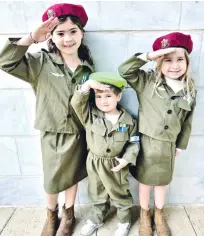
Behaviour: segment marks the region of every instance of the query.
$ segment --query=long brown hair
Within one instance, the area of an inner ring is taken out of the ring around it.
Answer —
[[[192,80],[190,74],[190,60],[188,52],[185,50],[184,50],[186,62],[187,64],[186,72],[184,74],[181,81],[186,83],[186,88],[188,96],[192,96],[190,97],[195,98],[196,94],[196,90],[194,81]],[[152,95],[156,92],[157,95],[161,97],[158,93],[157,90],[157,88],[161,83],[164,78],[164,75],[162,73],[162,69],[161,71],[163,61],[163,57],[160,58],[156,60],[157,63],[155,71],[155,78],[156,78],[154,86],[153,93]]]
[[[94,66],[94,64],[89,48],[85,45],[83,43],[83,38],[80,47],[78,49],[78,54],[79,58],[83,61],[87,61],[90,65]],[[80,19],[74,16],[61,16],[63,17],[59,17],[58,19],[60,23],[63,23],[69,19],[73,22],[72,23],[77,25],[82,32],[86,32],[84,30],[81,22]],[[53,53],[60,54],[60,52],[56,46],[52,39],[49,39],[47,43],[48,44],[48,48],[49,52]],[[56,27],[55,27],[51,33],[51,35],[52,35]]]

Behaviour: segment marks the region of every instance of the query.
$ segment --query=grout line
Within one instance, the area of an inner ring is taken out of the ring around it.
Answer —
[[[182,8],[183,8],[182,4],[183,4],[181,0],[180,5],[180,13],[179,18],[178,29],[180,30],[181,25],[182,13]]]
[[[16,148],[16,152],[18,163],[19,168],[20,172],[20,176],[22,176],[23,172],[21,167],[21,163],[20,158],[18,147],[16,138],[14,137],[15,146]]]
[[[8,223],[14,214],[16,212],[17,208],[15,209],[14,210],[6,222],[2,228],[1,232],[0,230],[0,235],[1,235]]]
[[[197,236],[196,230],[195,229],[191,221],[190,217],[187,212],[185,206],[183,206],[186,214],[188,218],[193,230],[194,230],[195,235]]]

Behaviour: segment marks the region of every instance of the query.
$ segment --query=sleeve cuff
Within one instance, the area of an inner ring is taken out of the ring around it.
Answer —
[[[146,62],[150,61],[147,59],[147,53],[143,53],[139,55],[136,57]]]
[[[181,152],[182,150],[183,149],[176,148],[177,151]]]
[[[87,90],[83,85],[79,85],[78,90],[80,93],[84,95],[89,94],[90,90]]]

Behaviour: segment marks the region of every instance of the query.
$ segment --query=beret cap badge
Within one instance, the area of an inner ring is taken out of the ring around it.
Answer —
[[[161,48],[165,48],[169,47],[169,43],[167,39],[163,39],[161,42]]]
[[[52,17],[55,17],[55,12],[51,9],[50,8],[47,12],[48,19]]]

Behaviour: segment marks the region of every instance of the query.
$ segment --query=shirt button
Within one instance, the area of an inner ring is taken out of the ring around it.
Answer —
[[[167,125],[163,128],[165,129],[168,129],[169,127]]]
[[[111,132],[109,135],[108,133],[108,137],[112,137],[112,136]]]
[[[76,83],[76,80],[74,79],[71,80],[72,83]]]
[[[106,149],[106,152],[109,153],[112,151],[110,149]]]
[[[167,113],[170,114],[172,113],[172,110],[168,110]]]
[[[69,114],[68,113],[67,118],[71,118],[71,115]]]

